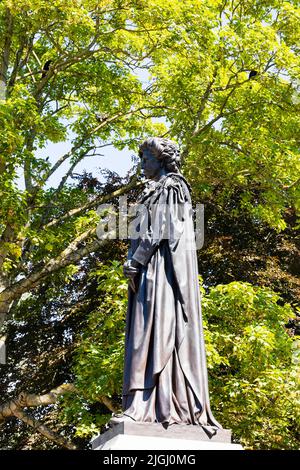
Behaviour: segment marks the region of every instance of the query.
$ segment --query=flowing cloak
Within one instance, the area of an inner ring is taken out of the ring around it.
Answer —
[[[136,293],[129,286],[126,325],[124,377],[123,388],[123,409],[125,414],[137,421],[152,422],[200,424],[205,428],[215,429],[222,427],[213,416],[210,408],[204,338],[203,333],[195,240],[191,200],[188,183],[181,174],[169,173],[142,194],[138,202],[141,209],[135,221],[136,236],[132,237],[128,257],[137,260],[142,266],[136,280]]]

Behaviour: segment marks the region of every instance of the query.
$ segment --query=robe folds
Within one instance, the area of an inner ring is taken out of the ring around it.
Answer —
[[[193,217],[189,185],[181,174],[167,173],[157,182],[151,181],[150,187],[145,190],[137,202],[140,208],[134,224],[135,234],[131,238],[128,260],[132,258],[142,264],[139,273],[135,279],[135,292],[129,286],[126,322],[125,353],[123,393],[123,413],[138,422],[148,422],[196,424],[215,429],[223,427],[215,420],[210,408],[205,348],[203,333]]]

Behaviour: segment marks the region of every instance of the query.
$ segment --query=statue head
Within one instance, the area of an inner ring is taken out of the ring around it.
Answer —
[[[164,138],[154,137],[150,137],[141,144],[139,148],[139,156],[142,157],[145,151],[149,154],[149,152],[160,162],[160,166],[164,169],[166,173],[172,172],[179,173],[180,161],[180,155],[178,147],[175,142]]]

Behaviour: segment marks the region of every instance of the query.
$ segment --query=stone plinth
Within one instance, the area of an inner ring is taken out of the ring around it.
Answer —
[[[212,428],[207,427],[206,429],[196,425],[175,424],[166,428],[162,424],[156,423],[151,423],[124,422],[115,425],[92,440],[92,450],[198,450],[242,450],[242,446],[238,444],[231,444],[231,430],[220,429],[215,432]]]

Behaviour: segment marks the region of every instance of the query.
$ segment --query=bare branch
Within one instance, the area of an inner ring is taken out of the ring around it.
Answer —
[[[25,392],[20,393],[17,398],[5,403],[0,406],[0,422],[10,417],[16,417],[53,442],[61,446],[70,450],[75,450],[76,446],[71,442],[47,427],[36,419],[24,412],[23,408],[45,406],[57,403],[59,397],[69,393],[73,393],[77,391],[73,383],[67,383],[61,385],[58,387],[43,395],[29,394]],[[102,403],[112,412],[116,412],[117,410],[110,399],[105,396],[99,396],[98,400]]]
[[[22,65],[22,61],[21,58],[26,45],[27,40],[26,36],[23,36],[20,40],[20,45],[18,50],[17,50],[14,64],[8,84],[8,87],[12,87],[15,83],[17,75]]]
[[[201,128],[199,130],[196,135],[195,133],[193,136],[198,135],[201,133],[205,132],[208,128],[212,127],[212,125],[222,118],[236,113],[245,108],[246,107],[242,106],[241,107],[234,109],[226,113],[224,113],[220,112],[217,116],[207,123]]]
[[[58,168],[69,158],[78,150],[79,150],[81,146],[84,142],[87,137],[88,136],[84,136],[81,140],[72,147],[69,152],[60,157],[57,161],[48,172],[45,177],[43,181],[45,183]],[[100,146],[97,146],[97,148],[104,148],[104,147],[112,145],[111,143],[107,143],[109,144],[104,144]],[[85,151],[88,152],[95,147],[94,146],[91,146]]]
[[[146,108],[144,107],[135,109],[125,112],[120,112],[112,116],[107,118],[103,118],[98,125],[91,129],[88,133],[81,137],[79,141],[71,148],[69,152],[60,157],[59,159],[48,172],[42,182],[46,182],[55,171],[70,157],[81,147],[88,138],[95,134],[104,127],[108,124],[120,118],[124,118],[133,114],[137,113]],[[106,144],[102,146],[106,146],[111,144]],[[100,146],[96,148],[101,148]]]
[[[17,399],[7,402],[0,406],[0,421],[13,416],[18,418],[50,440],[65,448],[71,450],[75,450],[76,446],[68,440],[54,432],[34,418],[24,412],[23,408],[28,407],[37,407],[43,405],[55,404],[59,396],[75,391],[75,388],[73,384],[64,384],[52,390],[48,393],[43,395],[38,395],[28,394],[24,392],[20,393]]]
[[[284,184],[283,189],[288,190],[286,189],[290,189],[296,186],[300,183],[300,178],[297,179],[292,183],[289,185],[285,185]]]
[[[33,407],[37,407],[42,405],[46,406],[47,405],[56,403],[59,396],[75,391],[75,388],[73,384],[67,383],[68,384],[63,384],[47,393],[43,395],[35,395],[22,392],[19,394],[18,398],[5,403],[0,406],[0,420],[3,420],[8,417],[14,415],[15,408]]]
[[[229,147],[235,150],[248,156],[252,155],[251,154],[250,152],[245,149],[243,149],[237,145],[231,142],[225,141],[216,141],[217,144],[224,145]]]
[[[130,183],[122,188],[119,189],[111,193],[104,196],[100,195],[95,198],[82,206],[72,209],[65,214],[61,217],[53,220],[43,227],[41,229],[46,229],[60,224],[71,217],[76,216],[88,210],[96,207],[97,205],[105,203],[129,191],[130,189],[137,188],[144,184],[141,182],[137,182],[137,178],[133,177]]]
[[[23,168],[24,168],[24,179],[26,191],[30,194],[30,197],[32,197],[33,193],[32,172],[31,174],[31,163],[30,158],[29,158],[25,156]],[[32,153],[35,136],[35,130],[32,128],[28,133],[25,143],[25,147],[30,154],[31,151]]]
[[[95,147],[91,146],[89,147],[83,151],[81,153],[80,157],[73,162],[68,170],[62,178],[57,188],[54,193],[54,199],[62,189],[69,176],[70,176],[77,165],[86,157],[88,152],[94,148]],[[52,200],[53,202],[53,197]]]
[[[30,416],[21,409],[15,409],[14,416],[18,418],[38,432],[53,442],[69,450],[76,450],[77,448],[75,445],[63,437],[54,432],[47,427],[36,419]]]
[[[194,133],[198,133],[197,132],[199,128],[201,117],[205,108],[205,106],[211,92],[213,83],[214,83],[216,75],[217,75],[217,70],[216,68],[212,79],[210,82],[209,82],[203,95],[200,102],[200,105],[196,114],[196,118],[195,119],[196,123]]]
[[[51,274],[71,264],[79,262],[83,257],[95,251],[106,244],[109,237],[109,231],[107,234],[107,238],[100,239],[96,238],[91,242],[79,249],[78,246],[96,234],[96,227],[86,231],[70,243],[67,248],[60,253],[56,258],[52,259],[43,267],[38,271],[33,273],[27,277],[16,282],[0,293],[0,317],[7,313],[6,309],[8,304],[14,299],[19,297],[22,293],[27,292],[36,287],[45,278]]]
[[[73,240],[66,249],[61,252],[56,258],[52,259],[43,267],[38,271],[33,273],[27,277],[16,282],[3,290],[0,294],[0,313],[1,323],[3,323],[10,305],[13,300],[20,297],[22,293],[27,292],[36,287],[44,278],[68,265],[77,263],[85,256],[97,250],[106,244],[110,235],[107,231],[107,236],[100,239],[96,238],[91,242],[87,243],[88,239],[96,236],[96,227],[88,230]],[[141,182],[137,183],[135,176],[130,183],[130,184],[107,195],[98,197],[81,207],[72,210],[59,219],[56,219],[43,228],[48,228],[58,224],[67,218],[76,215],[101,203],[107,202],[113,198],[123,194],[133,187],[137,187],[143,185]],[[86,245],[79,248],[84,242]]]
[[[213,91],[224,91],[228,89],[236,88],[244,84],[249,82],[249,80],[248,78],[240,82],[238,82],[231,84],[230,83],[233,77],[230,77],[230,78],[226,86],[224,87],[217,87],[213,88]],[[239,74],[240,73],[244,70],[239,70]],[[236,74],[233,75],[236,76]]]

